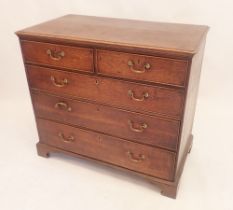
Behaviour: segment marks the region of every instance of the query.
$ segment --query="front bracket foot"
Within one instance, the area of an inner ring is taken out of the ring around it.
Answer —
[[[165,184],[161,186],[161,194],[167,197],[169,197],[175,199],[177,194],[177,186],[167,185]]]
[[[41,144],[40,142],[38,143],[37,143],[36,147],[37,145],[37,152],[39,156],[47,158],[49,157],[49,151],[47,147],[45,146],[47,145]]]

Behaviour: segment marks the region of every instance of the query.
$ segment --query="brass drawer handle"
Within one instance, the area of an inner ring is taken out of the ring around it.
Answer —
[[[132,131],[140,133],[144,131],[148,126],[146,123],[141,123],[139,126],[139,128],[135,128],[134,125],[134,123],[130,120],[128,120],[128,125],[129,123],[130,128]]]
[[[70,143],[74,142],[75,139],[74,136],[70,135],[71,136],[65,137],[65,135],[63,133],[59,132],[58,135],[61,139],[62,141],[66,143]]]
[[[50,78],[54,86],[59,87],[63,87],[68,84],[68,80],[66,78],[59,82],[58,82],[54,76],[51,76]]]
[[[57,61],[61,59],[61,58],[65,56],[65,55],[64,51],[53,51],[50,49],[49,48],[46,52],[52,60],[56,60]]]
[[[128,61],[128,66],[129,66],[131,71],[135,73],[144,73],[148,70],[150,70],[151,66],[149,63],[145,63],[142,70],[137,69],[134,67],[135,65],[133,61],[131,60]]]
[[[145,160],[145,155],[141,154],[137,155],[137,156],[133,153],[131,151],[127,151],[127,155],[131,161],[135,162],[136,163],[143,162],[141,161]]]
[[[59,109],[70,112],[71,110],[72,112],[72,108],[68,106],[68,104],[64,102],[59,102],[57,103],[53,106],[57,109]]]
[[[149,97],[149,93],[147,92],[143,93],[142,97],[141,98],[137,98],[134,96],[134,92],[131,90],[128,91],[128,96],[130,96],[132,100],[137,101],[143,101]]]

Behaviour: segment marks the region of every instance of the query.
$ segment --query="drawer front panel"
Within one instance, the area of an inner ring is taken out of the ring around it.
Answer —
[[[69,151],[86,156],[99,160],[127,168],[136,171],[153,176],[168,180],[173,180],[175,157],[175,153],[131,142],[101,134],[84,130],[69,126],[56,123],[49,121],[39,119],[37,120],[39,129],[40,141],[46,144]]]
[[[188,65],[188,61],[183,60],[179,60],[149,56],[139,55],[119,52],[115,52],[102,50],[97,50],[97,59],[98,71],[100,74],[129,79],[152,82],[182,86],[182,88],[185,84]]]
[[[35,91],[32,95],[33,102],[36,116],[42,118],[54,120],[62,123],[75,125],[98,131],[118,137],[135,141],[140,143],[157,146],[176,151],[177,149],[180,121],[162,119],[157,117],[129,112],[114,108],[111,107],[73,100],[62,97],[52,96],[39,93]]]
[[[21,45],[24,56],[26,62],[39,64],[51,66],[55,67],[66,68],[74,70],[86,71],[91,72],[93,71],[93,51],[92,49],[84,48],[73,47],[69,46],[53,44],[36,42],[30,41],[21,41]]]
[[[61,95],[67,95],[86,99],[134,111],[153,113],[158,113],[180,117],[182,112],[184,96],[183,90],[178,90],[145,85],[136,84],[113,79],[108,79],[99,77],[77,74],[68,72],[58,71],[50,69],[33,66],[27,66],[30,87]]]

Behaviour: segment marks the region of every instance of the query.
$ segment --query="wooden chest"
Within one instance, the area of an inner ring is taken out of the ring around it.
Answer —
[[[50,152],[61,152],[71,155],[88,159],[143,176],[160,187],[163,195],[175,198],[186,157],[191,148],[192,142],[192,127],[205,40],[208,28],[204,26],[137,21],[74,15],[68,15],[63,17],[22,30],[16,33],[19,37],[34,111],[39,135],[39,142],[36,147],[40,156],[48,157]]]

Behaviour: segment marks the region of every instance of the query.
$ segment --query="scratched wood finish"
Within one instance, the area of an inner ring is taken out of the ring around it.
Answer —
[[[32,96],[36,116],[43,118],[57,121],[63,123],[75,125],[112,135],[145,144],[162,147],[168,149],[176,151],[177,149],[180,125],[179,121],[174,120],[170,120],[132,112],[101,105],[74,100],[67,98],[42,94],[35,91],[33,91]],[[144,123],[148,126],[145,128],[141,127]]]
[[[171,152],[126,141],[122,139],[101,134],[76,128],[58,123],[53,122],[39,119],[38,121],[39,133],[42,142],[65,150],[84,155],[92,157],[106,162],[115,164],[124,167],[128,168],[135,171],[140,171],[146,174],[168,180],[172,180],[173,178],[175,158],[175,154]]]
[[[166,84],[170,85],[174,85],[183,87],[185,85],[186,79],[187,74],[188,64],[187,60],[182,60],[165,58],[149,56],[118,52],[115,52],[103,50],[97,50],[97,70],[99,74],[108,75],[115,77],[124,78],[141,81],[145,81]],[[132,62],[132,66],[128,64],[131,64],[128,62]]]
[[[62,17],[16,32],[19,37],[30,91],[39,134],[39,141],[37,145],[38,156],[46,157],[53,152],[58,152],[77,157],[84,157],[91,160],[144,177],[161,188],[161,194],[176,199],[179,183],[187,156],[191,149],[193,140],[192,129],[206,36],[208,30],[207,26],[167,23],[74,15],[67,15]]]

